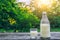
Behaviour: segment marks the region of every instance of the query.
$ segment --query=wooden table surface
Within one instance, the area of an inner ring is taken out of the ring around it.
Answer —
[[[37,39],[31,39],[30,37],[30,33],[23,33],[19,32],[21,33],[0,33],[0,40],[40,40],[40,33],[38,33]],[[51,32],[51,40],[60,40],[60,32]]]

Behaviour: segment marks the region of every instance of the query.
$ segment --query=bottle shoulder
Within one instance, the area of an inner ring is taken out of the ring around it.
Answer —
[[[46,24],[44,23],[49,24],[50,23],[49,20],[41,20],[41,23]]]

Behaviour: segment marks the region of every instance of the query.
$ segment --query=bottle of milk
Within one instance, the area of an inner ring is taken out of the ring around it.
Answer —
[[[40,25],[40,34],[42,38],[50,38],[50,24],[45,11],[44,13],[43,11],[42,16],[42,17]]]

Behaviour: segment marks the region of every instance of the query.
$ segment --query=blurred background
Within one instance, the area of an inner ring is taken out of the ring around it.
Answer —
[[[45,1],[46,4],[47,5],[40,4],[42,3],[41,0],[0,0],[0,32],[29,32],[30,30],[30,28],[37,28],[39,33],[40,29],[40,23],[42,12],[45,11],[47,12],[48,20],[49,18],[51,28],[51,32],[60,32],[60,0],[51,0],[51,6],[50,4],[50,0],[49,1],[48,3],[46,0],[44,1],[45,0],[43,0],[43,4]]]

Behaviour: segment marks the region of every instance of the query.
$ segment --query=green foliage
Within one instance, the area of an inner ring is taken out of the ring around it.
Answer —
[[[1,31],[0,32],[13,32],[11,31],[16,32],[26,32],[27,30],[27,33],[30,29],[31,28],[32,28],[37,27],[35,28],[39,27],[39,20],[35,15],[34,16],[32,12],[28,12],[28,9],[26,8],[21,8],[17,6],[14,2],[14,0],[0,0],[0,29]]]
[[[50,21],[52,21],[51,24],[52,27],[59,28],[60,26],[60,16],[54,16],[53,20]]]
[[[21,31],[24,32],[28,31],[29,33],[30,28],[35,28],[39,27],[39,21],[38,16],[37,18],[34,14],[33,16],[33,13],[28,12],[28,9],[26,8],[20,8],[20,10],[17,14],[17,20],[18,18],[17,23],[17,27],[15,28],[19,31],[23,30]]]
[[[0,0],[0,29],[3,29],[7,31],[7,30],[14,29],[16,28],[14,23],[14,25],[11,25],[9,21],[10,21],[9,18],[10,18],[14,19],[15,17],[15,13],[11,10],[14,8],[13,3],[15,1],[11,0]],[[12,3],[12,1],[13,1],[13,2]],[[14,27],[14,28],[13,29],[13,27]]]
[[[60,28],[60,17],[59,13],[54,14],[52,13],[48,15],[50,22],[51,28]]]

